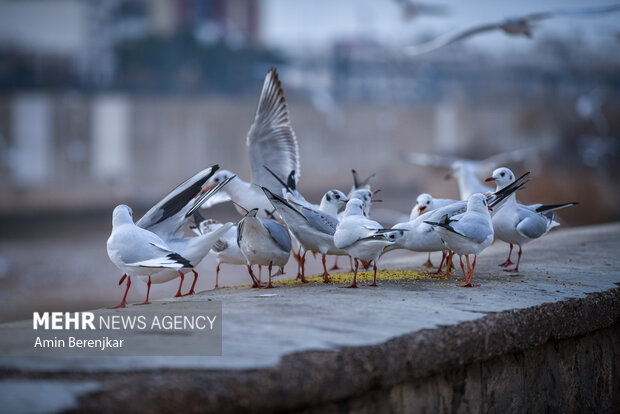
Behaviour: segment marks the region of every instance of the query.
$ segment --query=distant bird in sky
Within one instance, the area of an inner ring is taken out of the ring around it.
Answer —
[[[604,6],[568,9],[559,9],[551,11],[528,14],[520,16],[507,17],[500,21],[483,24],[464,29],[454,31],[443,34],[430,41],[420,44],[405,47],[405,53],[410,56],[415,56],[425,54],[478,34],[497,30],[501,30],[508,35],[515,36],[525,36],[531,39],[536,22],[558,17],[579,17],[601,15],[620,11],[620,5],[609,5]]]
[[[434,16],[448,15],[448,9],[445,5],[434,4],[408,0],[393,0],[401,8],[403,20],[410,21],[423,15]]]

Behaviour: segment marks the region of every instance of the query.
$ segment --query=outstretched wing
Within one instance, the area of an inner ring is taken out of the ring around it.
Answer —
[[[278,177],[287,177],[292,170],[296,171],[297,181],[300,174],[300,168],[298,143],[289,119],[288,110],[283,91],[276,69],[272,67],[267,74],[263,86],[255,118],[247,137],[247,143],[252,171],[252,183],[269,188],[273,192],[281,195],[283,186],[263,167],[267,165]]]
[[[430,41],[421,44],[409,46],[405,48],[405,53],[410,56],[415,56],[425,54],[477,34],[498,29],[501,24],[499,23],[490,23],[471,27],[467,29],[454,31],[441,35]]]

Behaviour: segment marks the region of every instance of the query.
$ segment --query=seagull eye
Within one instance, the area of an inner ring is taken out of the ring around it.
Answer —
[[[335,197],[336,199],[340,199],[340,195],[336,195]]]
[[[503,172],[499,175],[503,177],[505,176],[505,173]]]

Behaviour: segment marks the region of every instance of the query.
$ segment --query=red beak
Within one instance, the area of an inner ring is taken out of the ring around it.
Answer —
[[[495,178],[491,177],[487,177],[489,178],[485,179],[485,182],[491,182],[495,181]]]

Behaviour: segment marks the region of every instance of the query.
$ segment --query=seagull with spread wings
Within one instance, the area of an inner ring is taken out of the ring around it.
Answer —
[[[275,68],[271,68],[266,75],[259,101],[254,121],[247,135],[247,142],[252,172],[251,182],[244,181],[236,177],[219,193],[206,202],[202,207],[207,208],[213,205],[230,200],[234,202],[239,213],[245,214],[244,210],[259,209],[257,215],[268,219],[268,213],[274,209],[260,187],[265,187],[277,194],[281,194],[284,187],[265,167],[267,167],[278,176],[287,177],[291,171],[295,171],[295,184],[299,181],[300,167],[298,143],[291,124],[282,86]],[[220,170],[209,179],[208,186],[213,186],[235,175],[231,172],[226,170]]]
[[[532,33],[535,28],[535,23],[545,20],[557,17],[576,17],[600,15],[620,11],[620,5],[607,5],[595,7],[568,9],[561,9],[545,12],[532,13],[520,16],[507,17],[500,21],[477,25],[463,30],[457,30],[441,35],[430,41],[421,44],[409,46],[405,48],[405,53],[410,56],[415,56],[425,54],[470,37],[483,33],[499,30],[503,31],[506,35],[532,37]]]

